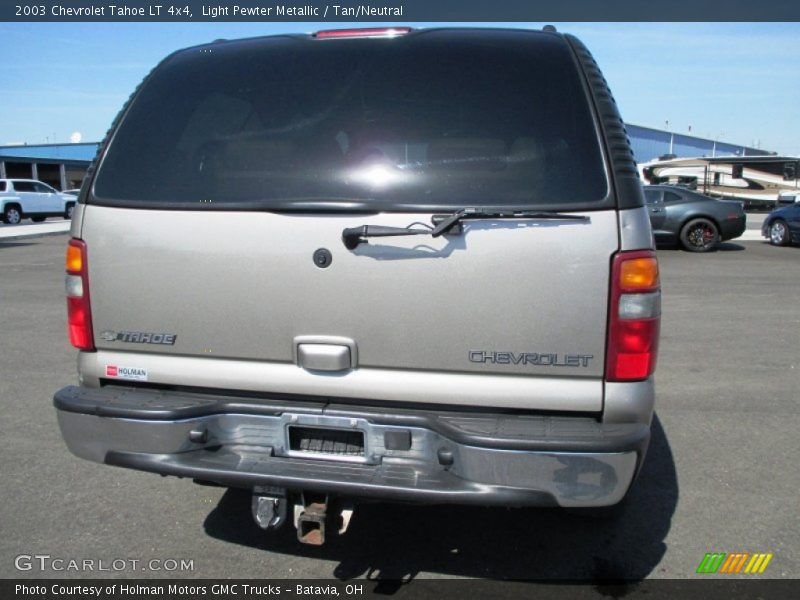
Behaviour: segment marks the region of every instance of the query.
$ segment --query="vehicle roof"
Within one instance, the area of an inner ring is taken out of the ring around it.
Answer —
[[[652,189],[667,190],[673,191],[674,190],[679,190],[683,191],[692,192],[693,190],[679,185],[663,184],[650,184],[642,186],[644,190]]]
[[[705,199],[715,201],[717,200],[700,192],[680,185],[660,184],[654,184],[650,185],[643,185],[643,191],[653,190],[670,191],[677,193],[682,193],[694,199]]]
[[[776,164],[797,161],[800,159],[795,156],[781,156],[773,155],[765,156],[761,155],[759,156],[697,157],[678,158],[663,160],[655,159],[642,164],[643,167],[669,166],[673,167],[680,166],[704,166],[718,164]]]
[[[231,39],[219,39],[206,43],[179,49],[164,59],[165,61],[174,56],[202,49],[234,45],[245,45],[271,39],[289,39],[328,43],[358,39],[385,39],[400,40],[406,38],[411,38],[430,33],[470,33],[481,32],[490,35],[500,33],[506,33],[510,35],[522,33],[545,37],[552,37],[563,38],[565,34],[555,31],[535,29],[500,27],[446,27],[416,28],[410,27],[408,33],[392,36],[376,36],[329,38],[322,39],[315,37],[318,32],[338,29],[334,27],[330,27],[307,33],[285,33],[270,35]],[[378,27],[374,29],[400,29],[406,27],[401,25],[396,25],[389,27]],[[361,29],[373,29],[372,27],[348,27],[343,29],[355,31]]]

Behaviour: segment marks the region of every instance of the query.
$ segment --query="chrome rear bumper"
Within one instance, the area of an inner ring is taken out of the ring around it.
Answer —
[[[62,434],[70,450],[79,457],[106,464],[209,481],[232,487],[274,486],[294,491],[318,491],[342,496],[437,503],[518,506],[604,506],[619,503],[631,485],[649,441],[649,427],[644,424],[602,424],[589,417],[561,417],[364,407],[327,402],[271,400],[108,386],[104,388],[67,387],[53,397]],[[363,432],[363,451],[347,455],[297,449],[291,445],[288,432],[292,426]]]

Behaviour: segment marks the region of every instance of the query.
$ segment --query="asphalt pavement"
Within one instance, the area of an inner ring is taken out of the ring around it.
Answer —
[[[76,380],[75,353],[66,340],[63,262],[66,235],[0,241],[0,577],[71,577],[102,576],[406,578],[459,577],[534,579],[692,578],[706,552],[769,552],[775,555],[762,577],[793,578],[800,576],[800,528],[797,493],[800,484],[798,398],[800,394],[800,248],[775,248],[758,241],[724,243],[720,250],[703,256],[676,250],[659,251],[664,293],[661,347],[657,377],[657,408],[650,453],[625,508],[618,517],[605,521],[557,510],[430,507],[371,504],[357,507],[349,533],[319,548],[297,544],[293,528],[266,535],[251,522],[248,494],[86,462],[69,454],[61,439],[52,405],[53,391]],[[66,560],[129,561],[122,570],[98,571],[17,570],[17,556],[38,554]],[[191,569],[166,573],[141,570],[151,560],[191,560]]]

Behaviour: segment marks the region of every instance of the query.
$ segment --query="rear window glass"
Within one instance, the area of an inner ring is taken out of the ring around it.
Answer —
[[[97,199],[145,205],[234,205],[291,208],[321,205],[406,209],[496,205],[593,205],[607,195],[605,169],[590,108],[569,46],[558,36],[521,32],[433,31],[392,39],[320,40],[302,37],[274,37],[186,50],[167,61],[148,80],[122,122],[99,169],[94,190]]]

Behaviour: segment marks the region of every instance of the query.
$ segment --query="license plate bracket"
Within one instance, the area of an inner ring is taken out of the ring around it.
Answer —
[[[288,449],[294,454],[320,455],[328,457],[359,458],[365,457],[364,431],[356,429],[346,429],[323,427],[314,427],[302,425],[293,425],[288,427]]]

